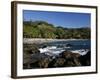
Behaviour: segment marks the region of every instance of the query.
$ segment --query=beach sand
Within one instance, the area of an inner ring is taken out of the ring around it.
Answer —
[[[41,43],[50,42],[63,41],[67,41],[80,40],[88,40],[86,39],[51,39],[45,38],[47,39],[43,38],[23,38],[23,43],[26,44],[32,44],[36,43],[41,44]]]

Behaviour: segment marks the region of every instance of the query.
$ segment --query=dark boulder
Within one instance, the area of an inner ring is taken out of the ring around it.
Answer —
[[[60,57],[64,58],[66,60],[65,64],[64,62],[65,67],[68,66],[81,66],[80,59],[79,61],[80,54],[76,53],[73,53],[69,51],[64,51],[64,52],[60,54]]]
[[[65,51],[63,52],[59,55],[59,56],[54,59],[49,63],[49,67],[66,67],[77,66],[81,66],[80,59],[79,61],[80,54],[76,53],[73,53],[69,51]]]
[[[24,68],[28,69],[35,68],[47,68],[49,63],[51,59],[52,58],[47,55],[39,53],[36,54],[32,54],[29,59],[29,61],[28,59],[26,63],[24,63],[25,68],[24,66]],[[25,58],[24,62],[26,60]]]
[[[83,66],[90,66],[91,64],[91,53],[92,52],[88,51],[87,54],[79,57],[80,61]]]
[[[69,44],[64,45],[67,47],[72,47],[74,45],[67,43]]]
[[[38,61],[38,64],[40,68],[48,68],[48,66],[51,60],[48,56],[47,58],[42,59]]]
[[[52,65],[55,67],[63,67],[66,60],[63,58],[58,58],[54,61],[56,62]]]
[[[78,58],[68,58],[70,59],[66,59],[66,61],[64,65],[65,65],[65,67],[77,66],[81,66],[81,64]]]
[[[30,60],[34,63],[33,61],[36,61],[35,65],[39,66],[36,68],[47,68],[49,63],[50,63],[51,59],[51,57],[45,54],[37,53],[38,54],[33,54],[31,58],[33,60]]]
[[[46,48],[48,46],[44,44],[40,47],[42,48]]]
[[[27,54],[32,54],[39,53],[41,52],[37,49],[39,49],[38,45],[34,44],[24,44],[23,48],[24,46],[23,51]]]
[[[81,55],[78,53],[73,53],[70,51],[65,51],[63,52],[59,55],[63,58],[67,58],[65,59],[72,58],[77,58]]]

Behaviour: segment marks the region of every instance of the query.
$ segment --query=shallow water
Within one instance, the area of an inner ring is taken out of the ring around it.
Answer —
[[[90,49],[91,47],[91,41],[89,40],[70,40],[66,41],[58,41],[50,42],[42,44],[43,47],[43,45],[50,46],[54,46],[66,49],[67,50],[73,50],[86,49]]]
[[[59,54],[64,51],[67,50],[71,51],[76,50],[90,50],[91,46],[91,44],[90,40],[71,40],[67,41],[58,41],[50,42],[42,44],[41,43],[41,48],[40,46],[41,50],[40,51],[41,53],[46,53],[49,54],[47,53],[57,54],[55,55]],[[46,48],[42,48],[44,45],[45,47]],[[80,54],[82,53],[80,52],[79,52]],[[41,51],[42,50],[42,52]]]

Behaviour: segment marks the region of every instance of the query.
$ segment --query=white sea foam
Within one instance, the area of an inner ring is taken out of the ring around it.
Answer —
[[[79,50],[73,50],[70,52],[74,53],[78,53],[83,56],[84,55],[86,55],[89,50],[88,49],[84,50],[86,49],[83,49]]]
[[[65,50],[61,48],[57,48],[56,46],[50,46],[52,47],[48,46],[50,47],[42,48],[39,49],[40,53],[44,53],[51,56],[57,56],[64,51],[65,51]]]
[[[59,54],[63,52],[64,51],[66,51],[62,48],[58,48],[55,46],[49,46],[45,48],[41,48],[39,49],[40,53],[43,53],[50,56],[59,56]],[[84,55],[86,55],[89,50],[87,49],[81,49],[79,50],[69,50],[73,53],[78,53],[83,56]]]

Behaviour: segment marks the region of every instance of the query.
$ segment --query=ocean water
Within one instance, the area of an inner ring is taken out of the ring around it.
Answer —
[[[50,47],[51,45],[51,47],[54,46],[59,47],[57,48],[62,48],[66,50],[76,50],[85,49],[89,49],[90,51],[91,47],[91,40],[69,40],[65,41],[61,40],[63,41],[55,41],[42,44]]]
[[[89,40],[70,40],[64,41],[66,40],[62,41],[64,40],[60,41],[47,42],[40,45],[42,46],[39,48],[40,53],[44,53],[51,56],[57,56],[64,51],[70,51],[76,53],[80,53],[78,54],[83,55],[87,54],[88,51],[91,51],[91,41]]]

